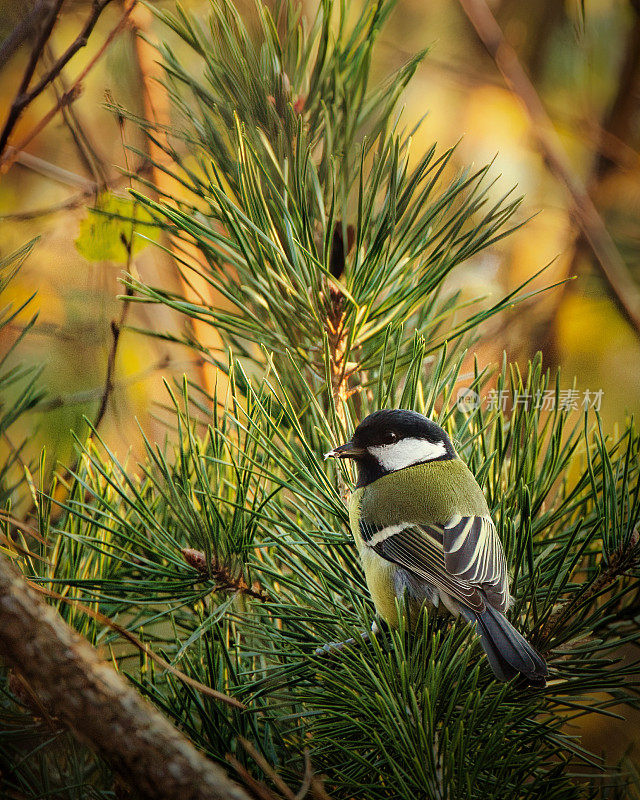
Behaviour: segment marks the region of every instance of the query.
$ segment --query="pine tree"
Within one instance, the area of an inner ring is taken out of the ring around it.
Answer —
[[[140,179],[131,194],[169,241],[187,286],[195,274],[220,300],[215,306],[125,274],[126,301],[169,306],[185,320],[182,332],[146,331],[193,348],[218,374],[214,392],[193,380],[166,386],[172,435],[164,445],[145,439],[146,459],[138,466],[120,462],[97,431],[78,446],[80,456],[64,496],[29,479],[44,545],[13,530],[15,561],[32,581],[67,598],[52,600],[60,614],[118,667],[209,759],[222,765],[253,797],[412,798],[621,798],[634,795],[631,764],[609,765],[584,749],[571,724],[589,714],[612,715],[637,704],[638,664],[620,660],[618,647],[639,641],[639,439],[631,421],[614,437],[604,434],[598,415],[560,407],[561,379],[544,368],[540,354],[524,371],[506,361],[494,371],[474,363],[471,353],[485,320],[529,296],[525,286],[491,306],[467,303],[447,286],[450,271],[519,226],[518,199],[490,200],[489,167],[455,174],[452,150],[414,153],[397,102],[425,53],[420,53],[381,85],[370,85],[371,52],[394,4],[382,0],[348,16],[344,5],[325,0],[311,22],[292,1],[271,8],[258,2],[255,27],[250,28],[229,0],[213,0],[206,25],[181,9],[155,12],[178,44],[159,48],[176,116],[170,131],[136,118],[157,150],[156,167],[181,187],[172,197]],[[323,462],[322,453],[348,438],[358,420],[382,407],[415,408],[444,426],[486,493],[508,560],[515,603],[508,616],[547,658],[551,675],[546,689],[496,683],[472,629],[461,622],[424,612],[417,630],[388,631],[368,642],[362,635],[376,618],[347,526],[345,500],[354,481],[348,466]],[[100,758],[35,712],[7,673],[1,710],[0,765],[8,797],[113,797],[113,777]],[[470,391],[520,393],[533,401],[508,409],[459,406],[455,389],[471,363]],[[219,352],[202,346],[193,322],[210,326],[222,337]],[[126,629],[193,682],[157,664],[121,630]],[[205,696],[194,681],[241,701],[242,709]],[[349,642],[342,650],[317,653],[328,642]],[[532,400],[553,396],[552,411]]]

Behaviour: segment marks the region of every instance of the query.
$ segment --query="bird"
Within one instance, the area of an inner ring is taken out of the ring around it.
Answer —
[[[402,409],[383,409],[370,414],[355,427],[351,440],[325,453],[325,458],[350,459],[356,463],[357,483],[349,502],[349,520],[373,603],[380,618],[393,629],[399,626],[397,598],[407,597],[411,618],[415,620],[424,604],[444,609],[474,625],[495,678],[506,682],[518,677],[532,687],[544,687],[549,672],[544,659],[504,616],[512,603],[506,557],[485,497],[471,470],[458,455],[443,427],[418,412]]]

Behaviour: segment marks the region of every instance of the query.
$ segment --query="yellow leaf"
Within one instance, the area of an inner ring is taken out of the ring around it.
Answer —
[[[127,264],[129,242],[132,255],[140,251],[149,244],[149,240],[158,241],[160,229],[152,224],[153,220],[149,212],[132,199],[119,197],[110,193],[105,193],[98,198],[95,208],[88,210],[87,215],[80,224],[79,234],[75,241],[76,248],[83,257],[90,261],[110,261]]]

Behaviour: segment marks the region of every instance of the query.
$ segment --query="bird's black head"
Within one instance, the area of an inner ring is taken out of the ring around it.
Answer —
[[[431,420],[417,412],[399,409],[385,409],[373,413],[364,419],[357,427],[350,441],[327,453],[325,457],[351,458],[356,462],[358,473],[358,486],[365,486],[383,475],[414,465],[430,461],[439,461],[456,458],[456,453],[446,432]]]

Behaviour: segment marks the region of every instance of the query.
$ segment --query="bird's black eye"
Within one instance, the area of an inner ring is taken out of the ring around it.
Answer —
[[[396,442],[398,439],[398,434],[394,431],[387,431],[384,436],[384,443],[386,444],[390,444]]]

